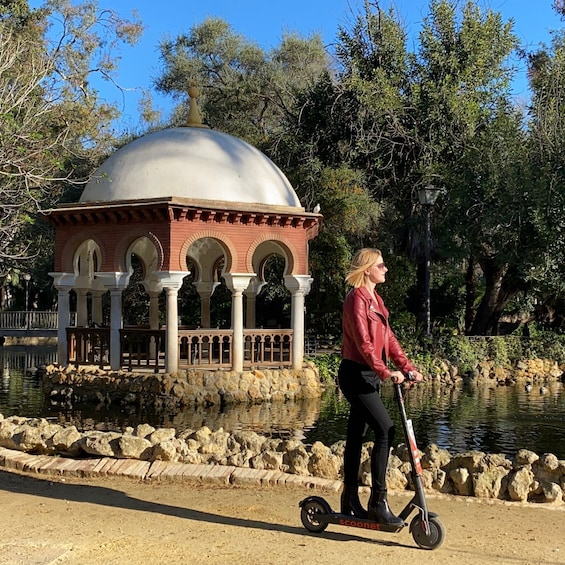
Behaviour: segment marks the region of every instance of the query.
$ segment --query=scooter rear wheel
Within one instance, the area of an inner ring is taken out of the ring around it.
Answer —
[[[316,532],[316,533],[324,531],[327,527],[328,523],[320,519],[320,516],[329,514],[331,511],[328,505],[321,499],[314,498],[306,501],[301,508],[301,521],[305,528],[311,532]]]
[[[432,550],[438,548],[443,543],[445,536],[445,530],[442,524],[436,516],[428,518],[429,531],[426,531],[425,525],[422,520],[420,515],[416,515],[413,519],[410,525],[410,531],[416,544],[421,548]]]

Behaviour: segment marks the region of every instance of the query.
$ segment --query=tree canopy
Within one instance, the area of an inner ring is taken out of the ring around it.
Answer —
[[[30,10],[26,0],[3,0],[0,5],[0,113],[2,124],[0,135],[0,197],[2,201],[0,220],[0,277],[10,274],[13,282],[17,283],[20,272],[29,272],[52,260],[52,235],[38,213],[60,201],[77,199],[80,188],[94,168],[117,141],[110,128],[112,120],[118,113],[118,109],[101,101],[88,80],[93,73],[100,73],[111,81],[117,65],[115,54],[119,43],[133,44],[141,31],[140,22],[124,20],[111,10],[100,10],[95,1],[76,5],[67,0],[50,0],[39,10]]]
[[[560,330],[565,320],[564,247],[565,176],[562,163],[565,156],[565,30],[555,30],[552,43],[530,51],[519,43],[511,21],[473,1],[431,0],[418,37],[410,37],[397,15],[368,0],[350,25],[338,28],[336,41],[328,50],[318,35],[285,34],[277,46],[267,51],[220,19],[209,18],[159,45],[162,66],[154,87],[176,103],[167,127],[185,123],[189,85],[201,88],[200,109],[208,125],[243,139],[265,152],[288,176],[307,211],[319,203],[325,220],[320,234],[311,244],[311,269],[315,284],[308,298],[308,327],[320,333],[339,333],[340,305],[345,289],[343,277],[352,253],[360,246],[380,247],[392,268],[384,292],[393,312],[402,312],[407,325],[414,327],[421,318],[425,267],[424,214],[417,197],[418,189],[432,184],[443,191],[432,213],[432,319],[439,328],[472,334],[491,334],[532,321]],[[100,10],[93,1],[78,5],[66,0],[49,0],[41,10],[30,11],[26,0],[0,1],[0,113],[3,122],[0,140],[2,215],[0,219],[0,276],[17,271],[27,262],[48,261],[49,248],[37,243],[45,235],[35,212],[62,200],[76,199],[81,185],[107,152],[125,140],[115,138],[109,127],[118,110],[102,102],[88,79],[94,71],[113,81],[119,46],[133,43],[142,31],[140,21],[123,19],[111,10]],[[510,90],[515,71],[511,63],[518,56],[527,63],[531,98],[526,106],[518,106]],[[553,2],[556,12],[565,18],[564,2]]]

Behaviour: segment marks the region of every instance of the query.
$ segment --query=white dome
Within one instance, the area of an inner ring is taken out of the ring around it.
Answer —
[[[242,140],[227,134],[205,128],[180,127],[167,129],[138,138],[117,151],[98,168],[86,186],[80,198],[80,203],[146,199],[144,198],[176,197],[198,200],[211,200],[280,206],[301,207],[300,201],[287,178],[271,160],[258,150]]]

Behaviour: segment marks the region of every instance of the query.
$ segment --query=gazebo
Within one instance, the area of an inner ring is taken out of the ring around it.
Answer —
[[[141,365],[175,374],[179,367],[206,366],[238,371],[259,366],[302,368],[304,349],[304,319],[305,297],[313,283],[308,270],[308,244],[317,235],[322,215],[306,212],[285,175],[263,153],[240,139],[203,126],[196,105],[197,92],[192,88],[188,126],[166,129],[140,137],[113,153],[91,177],[78,203],[61,205],[45,214],[56,230],[55,272],[51,273],[58,293],[58,354],[60,364],[98,363],[114,370]],[[283,284],[290,293],[290,328],[256,328],[256,298],[265,283],[265,264],[275,254],[284,260]],[[143,327],[124,327],[122,294],[130,283],[135,263],[142,266],[142,285],[147,294],[149,316]],[[196,328],[183,328],[179,321],[178,292],[189,273],[200,299],[200,321]],[[211,328],[210,307],[213,293],[222,279],[231,293],[231,323],[229,328]],[[71,294],[76,292],[76,326],[69,327]],[[166,294],[165,323],[159,321],[159,296]],[[109,316],[103,315],[103,302],[109,303]]]

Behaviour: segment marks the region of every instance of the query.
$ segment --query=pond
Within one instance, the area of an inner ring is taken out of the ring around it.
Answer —
[[[228,406],[220,410],[215,407],[187,409],[178,413],[157,413],[137,410],[130,406],[79,404],[64,406],[51,402],[43,393],[41,382],[27,369],[56,360],[56,351],[51,348],[20,348],[0,346],[0,365],[2,369],[2,385],[0,389],[0,414],[48,418],[61,423],[73,423],[80,429],[120,430],[143,422],[158,426],[197,429],[205,424],[213,430],[221,428],[230,432],[244,429],[274,437],[294,437],[308,443],[319,440],[328,446],[344,438],[349,405],[334,388],[329,389],[321,400],[280,403],[266,403],[249,406]],[[425,384],[410,390],[406,397],[406,409],[413,422],[418,444],[422,449],[433,442],[455,454],[474,449],[490,453],[504,453],[511,457],[521,448],[529,449],[539,454],[549,452],[565,460],[565,391],[560,381],[546,384],[547,390],[540,392],[539,385],[528,393],[522,385],[500,386],[469,384],[456,387],[443,387]],[[403,440],[391,386],[384,386],[382,396],[397,424],[397,443]]]

